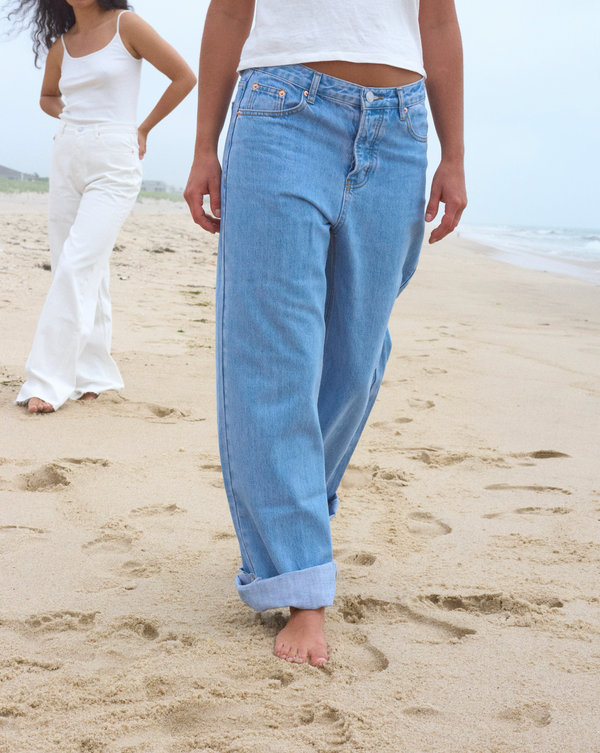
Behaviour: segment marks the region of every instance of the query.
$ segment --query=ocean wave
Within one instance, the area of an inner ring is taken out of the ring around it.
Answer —
[[[505,226],[488,226],[467,225],[459,227],[459,233],[464,236],[506,252],[536,253],[559,259],[593,262],[600,262],[600,231],[588,229],[582,230],[576,229]]]

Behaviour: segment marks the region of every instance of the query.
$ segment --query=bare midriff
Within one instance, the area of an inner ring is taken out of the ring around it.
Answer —
[[[398,87],[417,82],[423,78],[421,74],[410,70],[382,64],[366,63],[354,63],[346,61],[324,61],[307,63],[304,65],[322,73],[363,86],[377,88],[384,87]]]

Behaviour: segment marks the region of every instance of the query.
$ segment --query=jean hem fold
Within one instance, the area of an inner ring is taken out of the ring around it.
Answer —
[[[292,607],[300,609],[316,609],[332,605],[335,594],[337,567],[335,561],[322,565],[285,573],[269,578],[256,578],[240,569],[236,578],[236,588],[241,599],[246,605],[259,612],[277,608]]]

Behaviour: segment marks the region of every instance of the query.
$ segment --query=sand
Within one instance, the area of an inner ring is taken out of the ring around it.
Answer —
[[[15,197],[0,202],[0,252],[2,345],[0,371],[0,753],[352,753],[598,753],[600,749],[600,589],[600,482],[598,475],[600,328],[597,286],[584,281],[516,268],[491,258],[476,244],[453,238],[425,250],[418,274],[396,305],[391,324],[394,347],[379,399],[342,485],[340,513],[333,523],[334,550],[339,569],[338,594],[326,620],[332,660],[325,670],[286,664],[272,655],[273,638],[284,619],[283,610],[256,615],[239,601],[232,584],[239,556],[220,475],[214,400],[214,300],[216,239],[195,228],[183,205],[142,202],[124,225],[113,256],[114,352],[127,384],[122,394],[108,393],[92,404],[69,403],[53,416],[31,416],[13,404],[49,281],[44,197],[29,201]]]

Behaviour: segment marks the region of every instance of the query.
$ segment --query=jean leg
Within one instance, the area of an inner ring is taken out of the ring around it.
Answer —
[[[219,443],[226,490],[242,556],[242,568],[236,581],[241,600],[258,611],[278,607],[315,608],[332,604],[337,570],[332,555],[322,438],[317,407],[325,332],[326,262],[331,226],[315,203],[307,198],[324,165],[315,157],[313,175],[302,175],[311,168],[304,164],[294,173],[293,166],[298,150],[312,148],[310,133],[303,134],[303,119],[240,117],[224,170],[222,219],[217,281],[217,362]]]
[[[423,239],[424,227],[426,145],[416,143],[411,136],[397,128],[397,113],[388,113],[379,132],[377,161],[369,152],[368,179],[349,189],[347,198],[348,208],[343,224],[335,230],[330,249],[327,331],[319,399],[319,413],[324,445],[328,497],[330,514],[334,515],[338,506],[337,489],[366,423],[377,396],[391,348],[388,324],[395,300],[415,271]]]

